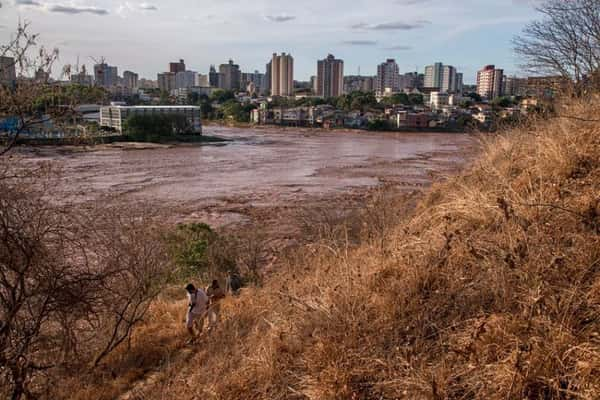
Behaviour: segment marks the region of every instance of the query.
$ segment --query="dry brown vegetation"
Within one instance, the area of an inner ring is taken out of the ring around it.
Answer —
[[[17,400],[23,398],[38,398],[52,389],[63,373],[71,374],[97,365],[119,346],[124,347],[134,327],[141,322],[153,300],[161,290],[172,268],[162,238],[162,231],[149,222],[149,215],[144,210],[118,207],[111,203],[85,207],[69,204],[66,200],[58,205],[55,201],[59,195],[56,191],[58,175],[45,164],[36,169],[23,168],[17,160],[0,159],[0,396]]]
[[[323,226],[323,240],[302,247],[282,263],[286,265],[261,288],[246,288],[239,298],[227,298],[224,310],[225,320],[218,330],[191,348],[181,347],[184,303],[173,290],[156,303],[143,329],[134,335],[129,352],[116,352],[105,366],[117,379],[72,383],[86,388],[76,398],[114,398],[118,392],[131,399],[496,399],[600,399],[600,124],[595,120],[600,113],[600,99],[596,98],[559,109],[563,117],[531,122],[528,126],[487,140],[477,161],[463,173],[433,187],[410,215],[403,210],[405,202],[376,196],[372,207],[362,213],[359,245],[349,235],[355,231],[356,221],[348,223],[347,235]]]

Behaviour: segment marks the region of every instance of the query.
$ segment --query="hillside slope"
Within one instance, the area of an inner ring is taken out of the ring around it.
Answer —
[[[363,224],[381,224],[381,237],[366,234],[360,246],[346,246],[343,241],[324,241],[302,249],[281,272],[261,288],[246,290],[240,297],[226,300],[223,325],[189,351],[168,343],[182,339],[180,315],[184,302],[156,304],[152,320],[136,335],[132,351],[143,360],[162,350],[175,356],[164,360],[148,385],[140,385],[126,397],[149,399],[512,399],[600,399],[600,121],[600,98],[561,108],[562,118],[532,121],[529,126],[491,138],[474,164],[462,174],[433,187],[410,217],[396,226],[386,226],[386,210],[366,207]]]

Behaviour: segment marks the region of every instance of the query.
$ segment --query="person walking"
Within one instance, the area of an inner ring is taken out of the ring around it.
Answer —
[[[211,330],[215,328],[216,324],[220,321],[220,304],[222,300],[226,297],[225,292],[220,286],[218,280],[213,280],[212,284],[206,289],[206,293],[208,297],[210,302],[208,310],[209,329]]]
[[[202,333],[204,323],[204,319],[207,315],[209,299],[205,291],[199,288],[198,289],[191,283],[185,287],[188,294],[188,310],[186,320],[186,327],[193,340]],[[198,333],[196,334],[194,330],[194,326],[196,323],[198,327]]]

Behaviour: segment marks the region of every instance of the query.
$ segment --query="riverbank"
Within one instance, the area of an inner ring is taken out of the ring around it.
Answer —
[[[156,141],[133,140],[131,137],[123,135],[92,135],[88,136],[50,137],[33,137],[22,136],[17,139],[16,145],[23,146],[90,146],[114,144],[118,144],[123,147],[134,143],[143,144],[162,144],[166,145],[189,144],[205,144],[224,143],[228,141],[227,139],[215,136],[207,135],[179,135],[172,137],[165,137],[160,140]]]
[[[176,315],[187,303],[166,295],[156,306],[146,326],[134,336],[130,352],[122,354],[120,365],[127,366],[127,359],[155,349],[153,337],[171,338],[160,350],[169,361],[133,383],[125,383],[124,394],[153,399],[174,396],[183,400],[203,397],[273,399],[474,398],[488,399],[565,398],[597,399],[600,394],[600,347],[598,327],[600,300],[600,205],[598,199],[600,183],[600,134],[594,120],[600,109],[599,101],[560,108],[569,118],[543,121],[497,136],[485,145],[472,167],[429,190],[414,210],[403,213],[403,199],[369,200],[355,223],[320,220],[321,238],[286,258],[277,274],[261,287],[250,288],[223,302],[223,323],[189,350],[176,347],[184,332]],[[111,398],[113,386],[94,387],[98,398]],[[362,234],[358,242],[353,241],[356,226]]]
[[[249,123],[242,123],[238,122],[210,120],[204,122],[204,126],[213,127],[224,127],[242,129],[271,130],[298,130],[314,132],[334,132],[341,133],[348,132],[371,133],[379,132],[382,133],[454,133],[461,134],[470,133],[470,131],[463,129],[452,129],[445,127],[411,128],[383,130],[372,130],[361,128],[351,128],[343,127],[329,128],[305,126],[270,125],[261,125]]]

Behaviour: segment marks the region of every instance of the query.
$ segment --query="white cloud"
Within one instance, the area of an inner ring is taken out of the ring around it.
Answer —
[[[273,22],[277,22],[279,23],[291,21],[296,19],[296,17],[294,16],[289,15],[285,14],[281,14],[279,15],[266,15],[265,18],[268,21]]]

